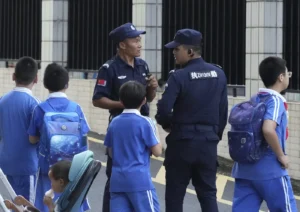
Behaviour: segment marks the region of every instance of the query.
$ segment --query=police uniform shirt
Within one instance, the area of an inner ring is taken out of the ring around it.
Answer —
[[[168,80],[161,100],[158,101],[157,108],[158,109],[156,117],[155,117],[159,124],[166,128],[177,125],[192,125],[194,124],[214,126],[218,127],[218,133],[220,140],[227,121],[228,106],[227,93],[227,81],[224,72],[217,66],[207,63],[202,58],[198,58],[189,61],[183,69],[179,69],[171,74]]]
[[[114,101],[119,101],[119,90],[122,85],[126,82],[134,80],[139,82],[147,87],[146,77],[149,72],[148,64],[143,60],[139,58],[134,58],[134,67],[131,66],[124,61],[118,56],[116,56],[111,60],[107,61],[100,69],[98,75],[94,91],[93,100],[97,100],[103,97],[109,98]],[[147,116],[149,115],[149,107],[147,103],[141,107],[141,114]],[[119,109],[113,109],[109,111],[113,115],[117,115],[123,111]]]

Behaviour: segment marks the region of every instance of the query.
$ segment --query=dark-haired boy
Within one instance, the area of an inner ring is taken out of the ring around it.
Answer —
[[[110,190],[111,194],[110,207],[111,212],[124,211],[146,211],[159,212],[159,204],[154,186],[151,179],[150,166],[150,156],[151,152],[155,156],[159,156],[162,151],[162,147],[157,137],[155,125],[150,118],[141,115],[140,111],[141,107],[146,101],[146,89],[141,83],[134,81],[129,81],[121,86],[119,94],[121,103],[124,105],[125,109],[120,115],[114,118],[110,124],[106,135],[104,144],[108,147],[109,154],[112,158],[112,173],[110,181]]]
[[[275,211],[296,212],[297,208],[291,184],[290,178],[287,171],[288,165],[288,159],[285,153],[285,143],[288,136],[287,125],[287,104],[285,98],[280,94],[287,89],[292,72],[288,72],[286,65],[286,61],[278,57],[267,57],[259,64],[259,74],[266,88],[260,88],[255,101],[260,102],[262,98],[266,99],[265,102],[267,108],[264,117],[263,127],[262,128],[263,134],[268,145],[268,149],[261,159],[255,163],[239,163],[235,162],[233,169],[232,174],[235,179],[235,186],[233,204],[233,212],[246,212],[259,211],[262,201],[265,200],[270,211]]]
[[[16,86],[12,91],[4,95],[0,99],[0,166],[17,195],[22,195],[27,199],[33,201],[34,199],[34,188],[38,166],[37,149],[37,145],[30,144],[28,137],[27,130],[29,126],[33,110],[40,101],[32,95],[32,89],[37,80],[38,66],[35,60],[29,57],[20,58],[17,63],[12,77],[15,82]]]
[[[68,71],[61,66],[55,63],[52,63],[46,67],[44,75],[44,87],[49,90],[49,96],[46,101],[51,108],[56,112],[75,112],[73,111],[67,111],[70,103],[74,103],[69,100],[65,92],[68,87],[69,79]],[[39,142],[43,128],[43,120],[45,113],[41,106],[42,102],[34,111],[30,126],[28,130],[29,138],[31,143],[35,143]],[[48,173],[41,173],[40,172],[36,190],[36,195],[35,206],[39,209],[44,212],[48,212],[48,208],[43,203],[44,194],[51,188],[51,183],[48,177]],[[76,102],[75,104],[77,105],[76,112],[80,117],[81,123],[81,130],[83,134],[87,134],[90,129],[80,106]],[[90,210],[87,201],[83,203],[82,211]],[[55,195],[56,200],[60,195]]]

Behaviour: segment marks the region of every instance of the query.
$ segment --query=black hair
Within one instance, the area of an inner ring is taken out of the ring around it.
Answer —
[[[33,82],[37,75],[38,69],[38,65],[36,61],[33,58],[29,57],[23,57],[19,59],[15,67],[15,80],[17,84],[26,85],[28,85]]]
[[[138,82],[134,81],[128,81],[121,86],[119,93],[120,100],[121,100],[123,104],[126,109],[137,109],[142,103],[146,96],[146,90],[145,86]]]
[[[67,87],[69,80],[69,75],[67,70],[63,67],[55,63],[51,63],[53,64],[50,64],[46,67],[44,75],[44,80],[43,80],[45,88],[52,92],[55,92],[60,91],[67,88]]]
[[[202,53],[202,47],[200,44],[199,46],[197,45],[198,46],[192,45],[183,45],[184,48],[190,50],[188,49],[192,49],[194,52],[195,53],[198,55],[201,55]]]
[[[50,167],[51,172],[54,179],[57,180],[61,179],[64,180],[65,183],[68,183],[69,181],[69,173],[71,166],[71,161],[63,160],[61,160]]]
[[[266,88],[273,86],[276,82],[279,75],[281,74],[285,74],[286,72],[286,61],[283,59],[278,57],[272,56],[266,58],[260,63],[259,68],[259,74]]]

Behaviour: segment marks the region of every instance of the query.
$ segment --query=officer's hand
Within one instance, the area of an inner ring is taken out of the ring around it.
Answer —
[[[280,162],[283,169],[287,169],[288,167],[288,157],[285,155],[281,155],[283,156],[278,157],[279,162]]]
[[[147,80],[148,87],[153,88],[151,89],[156,89],[158,86],[158,82],[154,75],[151,75]]]

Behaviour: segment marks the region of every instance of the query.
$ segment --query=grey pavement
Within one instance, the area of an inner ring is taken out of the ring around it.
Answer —
[[[106,162],[106,158],[104,148],[102,143],[96,141],[102,140],[98,136],[94,136],[99,138],[92,140],[95,142],[90,142],[90,148],[94,153],[94,158],[103,162],[103,166],[101,170],[95,180],[92,186],[88,195],[89,201],[92,208],[90,212],[101,212],[104,187],[106,182],[105,168]],[[152,159],[151,164],[151,170],[152,176],[157,192],[159,199],[161,211],[164,212],[164,194],[165,190],[164,177],[164,172],[159,173],[165,169],[162,165],[162,159],[158,160]],[[223,190],[221,196],[218,203],[219,209],[220,212],[231,212],[232,199],[234,184],[232,181],[228,180],[224,181],[217,182],[217,186],[221,191],[223,187]],[[198,201],[193,188],[191,184],[188,187],[189,192],[186,194],[184,202],[184,212],[197,212],[201,211],[199,202]],[[3,185],[0,182],[0,192],[4,198],[8,198],[7,193]],[[260,211],[267,211],[264,203]],[[217,177],[222,177],[225,179],[226,176],[221,175]],[[300,211],[300,204],[298,200],[298,208]],[[158,175],[162,175],[159,178]]]

